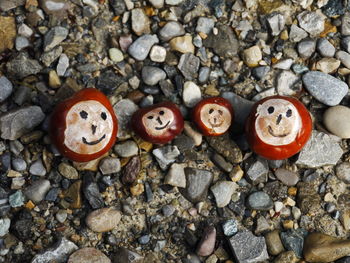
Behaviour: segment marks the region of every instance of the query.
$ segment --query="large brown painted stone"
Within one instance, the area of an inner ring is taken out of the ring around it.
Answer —
[[[305,260],[308,262],[314,262],[321,263],[332,262],[338,259],[346,256],[350,254],[350,240],[346,240],[337,238],[327,235],[319,233],[310,233],[306,238],[304,242],[304,246],[303,251]]]

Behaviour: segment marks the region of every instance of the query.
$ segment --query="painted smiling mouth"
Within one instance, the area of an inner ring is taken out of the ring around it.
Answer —
[[[84,144],[91,145],[95,145],[99,143],[104,139],[105,139],[106,135],[105,134],[99,139],[94,141],[88,142],[85,137],[82,137],[82,140]]]
[[[169,121],[163,126],[159,127],[155,127],[156,130],[161,130],[165,128],[169,125],[170,121]]]
[[[224,120],[221,121],[217,123],[212,123],[209,119],[209,122],[212,127],[212,128],[216,128],[221,126],[224,122]]]
[[[271,126],[269,124],[268,129],[268,131],[272,136],[282,138],[287,136],[288,134],[289,136],[289,133],[281,134],[282,135],[276,134],[275,134]]]

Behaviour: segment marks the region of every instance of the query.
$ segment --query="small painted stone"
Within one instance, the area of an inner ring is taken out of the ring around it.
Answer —
[[[180,111],[174,103],[170,102],[164,102],[162,103],[156,104],[148,107],[142,108],[135,112],[131,120],[131,125],[133,130],[143,139],[152,143],[163,144],[169,142],[182,132],[184,125],[184,121],[182,115]]]
[[[279,160],[288,158],[299,152],[311,136],[312,128],[312,121],[309,112],[301,102],[294,98],[282,96],[272,96],[263,99],[255,103],[249,116],[246,123],[246,131],[248,143],[254,152],[268,159]]]
[[[204,99],[197,104],[194,109],[192,113],[192,117],[193,121],[204,136],[218,136],[224,134],[230,127],[233,122],[234,116],[234,112],[232,107],[229,101],[223,98],[219,97],[213,97]]]
[[[50,120],[50,136],[52,141],[62,155],[74,161],[81,162],[85,162],[93,160],[105,154],[112,146],[116,139],[118,124],[113,108],[108,99],[104,94],[97,90],[92,88],[80,90],[70,98],[60,103],[55,109]]]

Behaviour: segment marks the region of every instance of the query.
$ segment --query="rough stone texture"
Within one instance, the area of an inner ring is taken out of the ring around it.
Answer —
[[[135,103],[128,99],[122,99],[113,106],[115,114],[116,114],[118,121],[118,133],[117,137],[119,138],[128,137],[129,131],[129,122],[133,113],[137,111],[138,107]]]
[[[119,159],[114,157],[107,157],[103,159],[102,159],[99,164],[99,168],[102,174],[105,175],[109,174],[118,173],[121,169],[121,164]]]
[[[260,210],[264,211],[269,210],[273,207],[273,203],[269,195],[264,192],[260,191],[250,194],[247,200],[247,204],[249,208],[256,210]]]
[[[342,162],[336,166],[336,174],[339,179],[348,184],[350,184],[350,163],[348,162]]]
[[[137,60],[143,61],[148,55],[153,45],[159,42],[157,35],[152,35],[146,34],[144,35],[143,35],[137,39],[130,45],[128,49],[128,53]]]
[[[269,171],[267,160],[262,158],[257,158],[254,162],[250,164],[246,170],[247,179],[254,185],[268,181],[267,180],[267,174]]]
[[[113,263],[143,263],[144,257],[135,252],[125,248],[119,248],[116,253],[113,257],[114,260]]]
[[[177,66],[185,78],[185,79],[190,80],[191,80],[197,77],[198,71],[200,64],[200,59],[196,56],[191,53],[185,53],[187,54],[183,54],[180,58],[180,60]]]
[[[5,12],[15,8],[19,6],[24,5],[26,1],[24,0],[10,0],[12,1],[6,0],[0,0],[0,10],[5,11]]]
[[[164,180],[164,183],[167,184],[174,186],[183,188],[186,187],[186,178],[184,170],[185,164],[181,164],[176,163],[172,164]]]
[[[41,254],[37,254],[32,260],[31,263],[46,263],[52,261],[59,263],[63,263],[66,262],[69,255],[78,249],[78,246],[76,245],[72,242],[63,237],[51,248],[47,250]]]
[[[139,36],[143,34],[148,34],[151,32],[150,27],[150,21],[148,17],[145,13],[143,9],[139,8],[134,8],[131,12],[131,19],[132,29],[135,33],[135,34]]]
[[[242,153],[235,142],[229,138],[230,137],[226,134],[221,136],[215,137],[206,137],[206,139],[211,147],[217,152],[227,159],[229,162],[236,163],[240,163],[242,160]]]
[[[220,95],[229,101],[234,109],[235,109],[235,116],[234,123],[237,123],[242,126],[244,125],[254,103],[254,102],[251,101],[241,97],[236,94],[232,92],[224,92]]]
[[[49,180],[43,179],[35,181],[30,186],[25,189],[24,193],[27,198],[31,200],[35,203],[39,203],[40,202],[44,199],[46,194],[49,190],[51,185]]]
[[[185,105],[188,107],[192,108],[193,107],[201,100],[202,96],[200,88],[193,82],[192,81],[188,81],[184,83],[184,84],[182,97]]]
[[[288,186],[293,186],[297,184],[299,180],[299,177],[297,173],[281,168],[280,168],[275,171],[275,173],[276,177],[284,184]]]
[[[350,117],[350,108],[340,105],[336,105],[338,106],[331,107],[326,110],[323,117],[323,122],[326,128],[332,133],[337,136],[341,138],[346,138],[344,139],[350,138],[350,124],[348,121]]]
[[[316,36],[321,33],[324,29],[324,23],[325,17],[319,13],[315,12],[304,11],[297,16],[299,23],[300,26],[312,36]]]
[[[120,221],[121,217],[121,213],[117,210],[115,208],[109,207],[111,208],[102,208],[94,211],[89,214],[86,218],[86,223],[87,225],[92,231],[101,233],[102,232],[107,232],[114,229],[114,228],[118,226],[118,224]]]
[[[204,46],[210,48],[212,48],[214,52],[220,56],[225,57],[234,57],[237,53],[239,45],[235,35],[233,32],[232,28],[230,26],[226,25],[218,24],[220,25],[217,25],[218,30],[218,34],[216,35],[215,36],[212,32],[203,42]]]
[[[210,226],[206,228],[205,228],[203,232],[203,235],[197,247],[196,254],[197,252],[197,255],[205,257],[211,255],[213,252],[215,247],[216,235],[216,230],[214,226]]]
[[[183,27],[179,22],[173,21],[169,21],[159,32],[160,39],[163,41],[168,41],[173,38],[179,36],[184,35],[185,33],[185,31]]]
[[[213,179],[213,174],[209,171],[191,168],[185,168],[186,182],[186,186],[187,187],[182,190],[181,188],[181,192],[187,199],[193,203],[196,203],[200,201],[204,201],[206,199],[207,195],[208,189]]]
[[[74,167],[69,165],[68,163],[63,162],[58,165],[58,170],[62,176],[63,176],[69,179],[73,179],[74,180],[79,178],[79,175],[77,171]]]
[[[13,89],[13,85],[12,84],[5,76],[1,76],[0,79],[0,102],[2,102],[6,100],[11,94]]]
[[[90,247],[87,247],[80,249],[75,252],[70,256],[68,261],[66,262],[69,263],[111,263],[111,260],[103,253],[95,248]]]
[[[313,168],[320,167],[326,165],[335,165],[339,160],[343,154],[343,151],[338,142],[333,138],[323,132],[313,131],[310,139],[304,147],[300,153],[296,164],[307,167]]]
[[[334,106],[340,103],[343,98],[348,92],[348,85],[344,82],[330,75],[321,72],[315,71],[310,71],[304,75],[303,75],[302,79],[304,84],[306,88],[311,94],[314,97],[321,102],[329,106]]]
[[[121,157],[131,157],[138,154],[138,149],[139,151],[137,144],[132,140],[127,140],[114,146],[114,151]]]
[[[323,234],[319,233],[311,233],[306,237],[304,245],[303,253],[306,261],[311,262],[331,262],[346,256],[350,254],[350,240],[343,240],[338,238]]]
[[[0,122],[1,138],[11,140],[15,140],[19,138],[23,135],[31,131],[43,121],[45,117],[45,115],[39,106],[28,106],[11,111],[4,114],[0,117]]]
[[[229,243],[233,253],[238,263],[251,263],[263,261],[268,259],[269,257],[267,252],[266,247],[265,239],[262,237],[258,237],[254,236],[252,232],[248,231],[244,232],[240,232],[235,235],[229,239]]]
[[[275,256],[281,253],[284,249],[282,242],[280,238],[280,234],[278,230],[274,230],[266,234],[265,237],[267,247],[268,251],[270,254]]]
[[[163,146],[165,147],[158,148],[152,151],[153,155],[155,155],[157,161],[162,170],[166,170],[169,165],[174,162],[175,162],[176,158],[180,155],[180,152],[176,146]]]
[[[218,182],[210,188],[212,192],[215,197],[216,203],[219,208],[224,207],[231,201],[231,197],[233,193],[237,190],[238,186],[235,182],[229,181],[220,181]]]
[[[0,40],[1,38],[0,45],[0,53],[6,50],[7,49],[11,49],[13,48],[16,35],[16,28],[15,17],[10,17],[0,16],[0,26],[1,24],[0,31]],[[13,2],[11,1],[6,1],[9,2]]]
[[[159,82],[160,81],[165,79],[166,77],[166,73],[161,69],[157,67],[149,66],[145,66],[142,70],[142,80],[143,80],[145,84],[152,86],[158,84]]]
[[[299,258],[297,258],[297,257],[293,251],[285,251],[287,252],[283,252],[277,256],[273,262],[274,263],[297,263],[299,262]]]
[[[282,232],[280,235],[283,244],[286,250],[290,250],[294,252],[300,259],[302,256],[302,252],[304,241],[304,239],[307,233],[305,230],[301,229],[294,230],[294,229],[286,232]]]
[[[48,31],[45,35],[44,40],[44,51],[49,51],[58,45],[64,40],[65,40],[68,35],[69,31],[65,28],[60,26],[57,26]]]
[[[298,185],[298,193],[297,200],[298,206],[304,215],[305,214],[314,215],[320,212],[321,208],[320,203],[321,203],[321,199],[317,192],[318,189],[315,186],[313,182],[299,182]]]
[[[37,60],[31,59],[30,59],[28,54],[24,52],[20,53],[13,59],[6,64],[8,73],[15,78],[17,78],[21,79],[30,75],[34,75],[38,73],[42,70],[42,67]]]

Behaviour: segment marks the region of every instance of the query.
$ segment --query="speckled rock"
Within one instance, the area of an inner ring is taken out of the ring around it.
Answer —
[[[121,213],[117,210],[114,208],[111,207],[107,208],[102,208],[94,211],[89,214],[86,218],[86,223],[87,225],[92,231],[101,233],[102,232],[107,232],[112,230],[117,227],[120,221],[121,217]]]
[[[231,197],[234,192],[238,189],[238,185],[234,182],[230,181],[220,181],[218,182],[210,188],[210,189],[214,196],[216,201],[217,206],[221,208],[221,207],[225,207],[231,201]]]
[[[247,205],[252,209],[256,210],[260,210],[265,211],[270,209],[273,207],[273,203],[271,197],[267,194],[264,192],[260,191],[250,194],[247,200]]]
[[[215,149],[215,151],[222,155],[224,157],[229,161],[233,163],[240,163],[242,160],[242,153],[241,151],[233,140],[231,140],[227,134],[224,135],[216,137],[206,137],[206,139],[211,147]]]
[[[298,257],[297,257],[293,251],[285,251],[287,252],[283,252],[276,257],[273,262],[274,263],[296,263],[300,262]]]
[[[111,260],[103,253],[95,248],[90,247],[87,247],[80,249],[73,253],[69,258],[67,263],[111,263]]]
[[[271,255],[277,255],[281,253],[284,249],[282,242],[280,238],[280,234],[278,230],[273,230],[275,231],[268,232],[265,236],[266,243],[268,251]]]
[[[155,35],[145,34],[136,39],[129,47],[128,49],[128,53],[137,60],[143,61],[148,55],[153,45],[159,42],[157,35]]]
[[[299,180],[299,177],[297,173],[281,168],[280,168],[275,171],[275,173],[276,177],[285,185],[289,186],[293,186],[297,184]]]
[[[40,202],[44,199],[46,194],[49,190],[51,185],[49,180],[43,179],[35,181],[32,184],[25,189],[24,194],[27,198],[31,200],[35,203],[39,203]]]

